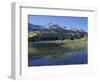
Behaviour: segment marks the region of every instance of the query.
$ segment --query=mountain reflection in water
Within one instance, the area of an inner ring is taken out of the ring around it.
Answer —
[[[79,64],[86,64],[88,63],[88,59],[87,48],[79,49],[81,50],[70,51],[70,49],[68,50],[67,48],[59,46],[60,45],[53,44],[49,44],[46,46],[42,46],[44,45],[39,44],[39,46],[32,44],[34,45],[29,46],[31,45],[29,45],[28,49],[29,47],[28,58],[28,66],[41,66],[56,65],[64,65]]]

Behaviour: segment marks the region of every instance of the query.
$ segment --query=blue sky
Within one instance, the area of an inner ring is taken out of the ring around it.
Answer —
[[[63,26],[74,28],[79,28],[85,30],[83,31],[87,31],[88,23],[88,17],[76,17],[72,16],[74,17],[70,16],[49,16],[35,15],[29,15],[28,18],[28,22],[36,25],[47,25],[48,23],[52,23],[57,24]]]

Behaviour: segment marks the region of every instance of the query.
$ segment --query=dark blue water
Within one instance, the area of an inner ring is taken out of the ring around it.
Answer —
[[[79,51],[69,52],[71,53],[65,53],[60,56],[57,58],[49,58],[45,56],[43,57],[44,56],[35,58],[33,57],[34,58],[30,57],[28,59],[28,66],[42,66],[55,65],[65,65],[78,64],[87,64],[88,63],[88,59],[87,48],[85,49],[83,49]]]

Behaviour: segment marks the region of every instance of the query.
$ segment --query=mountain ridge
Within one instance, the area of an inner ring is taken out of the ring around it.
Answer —
[[[70,39],[74,40],[72,39],[79,39],[85,36],[87,36],[87,32],[83,31],[85,30],[74,28],[70,28],[63,26],[61,26],[57,24],[50,23],[46,25],[36,25],[28,23],[28,33],[29,41],[34,41],[32,42],[36,41],[49,40],[59,40]]]
[[[57,24],[49,23],[46,25],[36,25],[29,23],[28,24],[28,29],[29,33],[31,31],[50,31],[51,30],[55,31],[58,30],[56,31],[60,30],[65,31],[70,31],[68,30],[75,32],[86,32],[84,30],[77,28],[70,28],[65,26],[61,26]]]

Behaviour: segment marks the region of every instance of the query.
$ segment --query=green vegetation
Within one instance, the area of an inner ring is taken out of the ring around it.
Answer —
[[[58,31],[60,32],[50,31],[51,32],[47,31],[36,31],[32,32],[29,32],[28,35],[28,53],[29,57],[41,57],[45,56],[49,58],[56,58],[64,54],[69,54],[67,53],[79,51],[85,48],[87,48],[87,37],[88,37],[86,32],[68,32],[70,33],[66,32],[62,32]]]
[[[71,40],[78,39],[82,38],[88,34],[86,33],[73,33],[59,32],[29,32],[28,35],[28,41],[31,42],[42,41],[46,41],[59,40],[63,40],[67,39]]]
[[[67,53],[72,52],[78,51],[82,49],[87,48],[87,36],[83,36],[85,37],[79,39],[75,39],[71,38],[71,39],[58,40],[44,41],[30,42],[28,44],[28,53],[30,57],[38,57],[45,56],[49,58],[55,58],[56,56],[56,58],[62,55]]]

